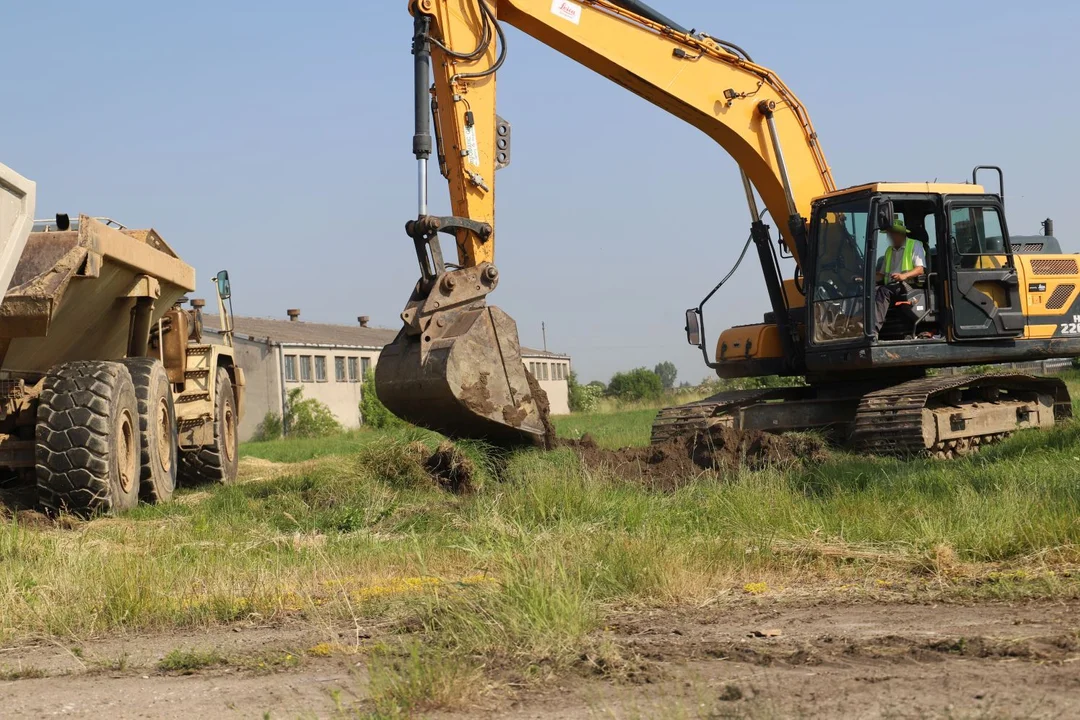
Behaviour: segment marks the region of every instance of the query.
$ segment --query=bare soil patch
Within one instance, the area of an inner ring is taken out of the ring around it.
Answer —
[[[622,663],[582,661],[581,667],[593,673],[567,679],[544,689],[519,694],[512,705],[490,713],[491,718],[555,718],[559,719],[657,717],[714,718],[848,717],[861,718],[1074,717],[1080,715],[1080,628],[1076,604],[1040,602],[1014,605],[807,604],[795,607],[766,603],[738,607],[628,613],[611,619],[604,637],[618,648]]]
[[[588,469],[610,469],[620,476],[661,489],[675,489],[692,481],[703,472],[731,473],[741,467],[759,470],[768,467],[789,467],[804,463],[820,462],[827,456],[825,442],[813,436],[793,435],[777,435],[756,431],[741,431],[728,427],[717,426],[684,439],[677,439],[661,445],[610,450],[601,448],[589,434],[578,440],[561,440],[558,445],[575,449]]]
[[[961,605],[782,603],[752,600],[742,604],[671,610],[629,611],[612,614],[598,642],[612,649],[599,656],[583,655],[577,672],[524,688],[499,686],[497,676],[483,706],[458,708],[431,717],[564,718],[701,717],[894,717],[1074,717],[1080,715],[1080,602]],[[324,717],[368,707],[364,651],[386,628],[237,627],[207,631],[111,638],[87,643],[55,642],[0,650],[0,664],[9,680],[0,683],[5,717],[30,718],[49,716],[134,718],[239,717]],[[174,648],[215,650],[231,661],[184,677],[159,671],[156,663]],[[234,660],[308,649],[302,663],[277,667]]]

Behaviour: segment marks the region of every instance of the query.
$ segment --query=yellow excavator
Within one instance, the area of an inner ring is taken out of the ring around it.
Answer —
[[[544,439],[547,428],[542,403],[522,362],[516,326],[508,315],[485,301],[501,279],[495,264],[495,174],[511,161],[512,126],[496,113],[496,75],[508,55],[503,25],[513,26],[703,131],[733,157],[740,169],[752,227],[744,252],[755,246],[772,308],[762,321],[722,332],[711,360],[704,335],[702,304],[686,313],[687,336],[721,378],[778,376],[804,377],[805,386],[724,393],[705,401],[660,412],[652,438],[659,443],[718,422],[743,429],[828,431],[862,451],[883,454],[963,455],[1024,427],[1047,427],[1072,413],[1068,390],[1060,379],[1018,374],[931,372],[943,368],[1080,356],[1080,269],[1077,255],[1064,255],[1049,229],[1044,237],[1010,236],[1004,212],[1004,176],[997,167],[978,167],[969,183],[876,182],[838,189],[806,109],[781,79],[731,42],[688,29],[637,0],[410,0],[415,68],[415,153],[418,163],[418,217],[407,224],[422,274],[401,316],[405,326],[377,363],[377,393],[394,414],[455,437],[474,437],[502,443]],[[428,211],[428,165],[433,157],[449,184],[453,215],[442,217]],[[439,235],[455,239],[457,263],[444,259]],[[998,192],[989,192],[977,183],[986,172],[996,174]],[[783,278],[780,257],[794,258],[795,277]],[[780,228],[775,242],[766,212]]]

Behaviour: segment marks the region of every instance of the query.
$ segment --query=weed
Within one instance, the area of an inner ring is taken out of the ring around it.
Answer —
[[[4,667],[0,668],[0,680],[5,681],[9,681],[44,678],[48,675],[45,670],[32,665],[30,666],[20,666],[16,668],[10,668]]]
[[[204,651],[194,650],[185,650],[177,648],[171,651],[156,665],[160,671],[189,675],[206,668],[224,664],[227,660],[215,650]]]
[[[99,670],[110,672],[122,672],[128,669],[130,658],[128,653],[124,652],[119,655],[109,660],[96,661],[94,664]]]
[[[417,640],[397,647],[383,644],[373,649],[368,662],[370,681],[369,691],[376,717],[383,718],[407,717],[417,712],[426,712],[456,705],[471,699],[482,691],[482,677],[478,669],[466,660],[440,651]]]
[[[299,667],[303,662],[303,654],[289,651],[274,651],[255,656],[236,659],[232,660],[232,664],[249,671],[264,674],[289,670]]]

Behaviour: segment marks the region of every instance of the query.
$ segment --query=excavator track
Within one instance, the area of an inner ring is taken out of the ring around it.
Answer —
[[[1067,385],[1061,379],[1018,374],[982,374],[926,377],[882,388],[823,393],[822,388],[800,387],[725,392],[695,403],[661,410],[652,428],[652,444],[662,444],[700,432],[718,424],[777,432],[797,430],[829,430],[859,453],[890,456],[931,456],[944,459],[971,454],[983,446],[993,444],[1020,429],[1051,426],[1073,414]]]
[[[651,441],[653,445],[659,445],[703,431],[716,424],[724,424],[739,428],[740,411],[768,403],[775,403],[777,407],[793,407],[811,402],[812,389],[807,387],[786,387],[780,388],[741,390],[723,392],[700,401],[663,409],[658,414],[652,426]]]
[[[974,453],[981,446],[998,442],[1016,430],[1031,427],[1047,427],[1073,414],[1066,384],[1061,379],[1017,374],[984,374],[926,377],[869,393],[862,398],[856,414],[850,445],[857,451],[868,454],[900,456],[929,455],[944,459]]]
[[[767,401],[778,391],[774,389],[758,389],[760,390],[731,391],[718,394],[697,402],[663,409],[658,414],[652,425],[651,444],[658,445],[705,430],[712,424],[723,421],[725,414],[744,405]]]

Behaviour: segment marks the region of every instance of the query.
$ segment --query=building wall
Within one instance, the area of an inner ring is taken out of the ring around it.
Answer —
[[[281,415],[283,398],[281,385],[285,362],[282,358],[295,357],[296,380],[285,379],[285,393],[299,387],[303,389],[303,398],[314,398],[327,405],[339,422],[347,429],[359,428],[361,421],[359,406],[362,396],[362,382],[365,357],[373,369],[379,354],[376,350],[288,345],[280,346],[237,338],[234,351],[237,363],[244,369],[246,381],[245,407],[238,430],[241,442],[250,441],[267,412]],[[345,360],[345,381],[338,381],[335,359],[339,357]],[[326,380],[317,380],[317,360],[320,356],[326,363]],[[311,375],[308,381],[300,369],[304,363],[300,358],[310,358]],[[209,342],[221,344],[221,336],[208,332],[204,337]],[[354,360],[355,371],[350,375],[350,357]]]
[[[542,389],[547,393],[552,415],[565,415],[570,413],[569,400],[568,378],[571,370],[570,359],[565,357],[539,356],[523,356],[523,362],[529,370],[537,379]]]
[[[354,348],[344,348],[293,346],[283,344],[281,351],[285,359],[285,386],[287,392],[299,387],[303,389],[303,398],[313,398],[325,403],[345,429],[359,428],[362,420],[359,405],[362,398],[362,384],[365,368],[373,369],[379,355],[379,351]],[[296,358],[294,378],[289,377],[291,356]],[[320,357],[325,361],[325,375],[320,377]],[[342,361],[343,377],[339,378],[339,357]],[[311,371],[309,375],[306,369],[309,365]]]
[[[281,390],[278,354],[276,346],[270,344],[237,339],[234,345],[234,356],[237,363],[245,372],[245,403],[238,429],[240,441],[245,442],[251,439],[260,423],[268,412],[281,415]],[[222,344],[221,337],[214,333],[205,333],[204,340],[216,344]]]

